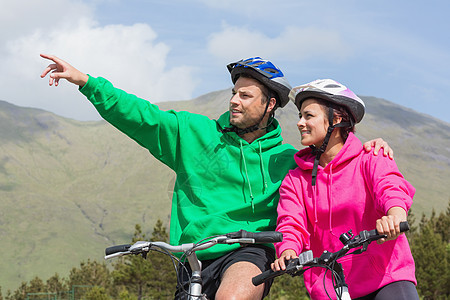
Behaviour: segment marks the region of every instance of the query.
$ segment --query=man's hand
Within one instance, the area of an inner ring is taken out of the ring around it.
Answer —
[[[382,148],[383,150],[383,155],[385,156],[389,156],[390,160],[394,158],[394,153],[392,149],[390,147],[387,142],[386,142],[381,138],[376,138],[378,139],[371,140],[363,144],[364,149],[368,152],[371,151],[372,147],[374,147],[374,155],[378,155],[379,150]]]
[[[58,86],[60,79],[65,79],[68,81],[81,87],[87,83],[89,76],[83,73],[71,66],[71,65],[55,56],[51,55],[44,54],[40,54],[41,57],[50,60],[54,62],[46,68],[41,75],[41,78],[44,78],[50,72],[49,79],[49,85],[51,86],[53,85]]]

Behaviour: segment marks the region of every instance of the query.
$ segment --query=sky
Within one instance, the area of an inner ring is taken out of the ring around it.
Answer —
[[[259,56],[270,60],[282,69],[293,87],[316,79],[331,78],[341,82],[359,95],[379,97],[450,123],[450,52],[450,1],[386,0],[371,1],[237,0],[77,0],[0,0],[0,99],[19,106],[39,108],[76,120],[99,120],[100,116],[74,85],[61,81],[59,87],[49,87],[47,79],[41,79],[40,75],[49,62],[39,57],[40,53],[54,54],[80,70],[93,76],[107,78],[117,87],[153,102],[191,99],[207,93],[233,87],[225,65],[243,58]]]

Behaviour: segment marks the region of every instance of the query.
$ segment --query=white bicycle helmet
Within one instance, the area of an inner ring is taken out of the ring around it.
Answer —
[[[308,98],[318,98],[347,108],[354,120],[354,123],[359,123],[363,118],[365,111],[365,104],[358,96],[345,86],[332,79],[319,79],[309,83],[295,87],[290,91],[289,98],[297,107],[300,110],[302,102]]]

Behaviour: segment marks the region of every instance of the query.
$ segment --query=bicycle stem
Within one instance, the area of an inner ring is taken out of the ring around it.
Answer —
[[[202,295],[202,281],[201,277],[202,263],[198,259],[195,251],[191,251],[193,252],[188,253],[187,258],[192,271],[192,275],[189,287],[189,295],[190,299],[201,299]]]

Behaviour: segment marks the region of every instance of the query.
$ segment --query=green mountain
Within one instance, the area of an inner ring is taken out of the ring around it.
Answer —
[[[171,193],[175,177],[174,173],[150,155],[146,150],[105,122],[82,122],[64,118],[42,110],[18,107],[0,100],[0,239],[4,254],[0,264],[0,285],[5,293],[7,289],[16,289],[22,281],[27,281],[37,276],[45,280],[56,272],[65,277],[72,267],[89,258],[102,260],[104,248],[117,243],[126,243],[131,240],[135,224],[139,223],[150,233],[158,217],[168,225]],[[367,106],[367,114],[362,124],[357,126],[357,134],[363,141],[382,136],[394,149],[397,163],[405,176],[417,189],[413,210],[418,216],[423,212],[428,214],[434,208],[438,213],[446,208],[450,195],[448,180],[450,176],[450,124],[374,97],[363,97]],[[189,101],[158,103],[162,109],[184,110],[204,114],[216,118],[227,109],[230,91],[224,90],[211,93]],[[282,125],[285,141],[301,148],[297,127],[298,114],[294,105],[290,104],[276,114]]]

